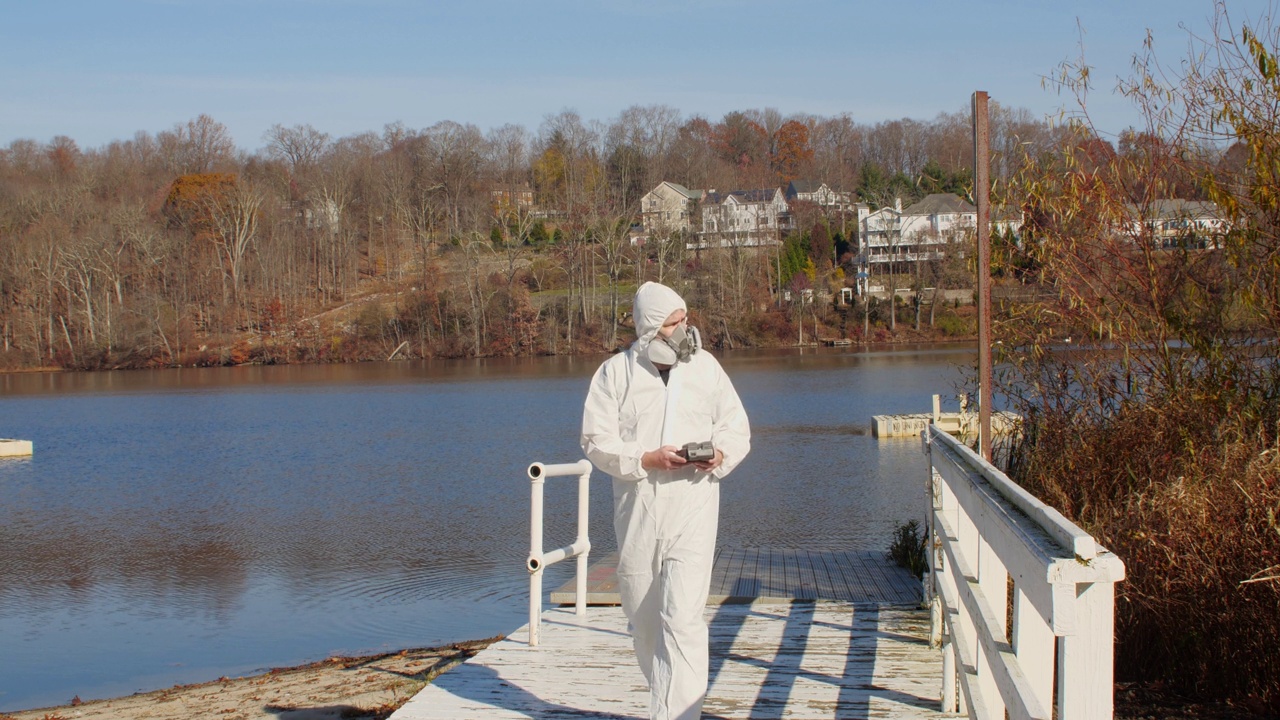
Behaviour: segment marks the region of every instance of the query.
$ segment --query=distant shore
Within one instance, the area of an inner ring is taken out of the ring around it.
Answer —
[[[207,683],[183,685],[111,699],[80,701],[78,696],[63,706],[0,713],[0,720],[185,720],[195,717],[216,717],[231,720],[336,720],[385,719],[439,674],[469,658],[500,638],[496,637],[433,648],[421,648],[361,657],[336,657],[296,667],[273,669],[251,676],[235,678],[224,677]]]
[[[377,357],[335,361],[279,360],[268,362],[253,360],[242,362],[216,362],[211,354],[207,361],[195,364],[178,364],[135,366],[127,365],[100,367],[91,369],[55,366],[11,367],[0,367],[0,375],[9,374],[57,373],[68,372],[108,372],[116,370],[153,370],[275,365],[331,364],[335,365],[385,361]],[[884,351],[907,347],[925,346],[954,347],[977,343],[977,337],[940,335],[907,329],[899,331],[898,336],[866,342],[853,340],[849,345],[834,346],[843,350]],[[820,343],[790,344],[771,344],[732,348],[713,348],[712,353],[741,350],[809,350],[820,348],[833,347],[825,341]],[[459,356],[412,357],[407,360],[432,360],[436,361],[522,357],[529,356]],[[597,357],[608,354],[606,350],[594,349],[589,351],[560,355],[556,357]]]

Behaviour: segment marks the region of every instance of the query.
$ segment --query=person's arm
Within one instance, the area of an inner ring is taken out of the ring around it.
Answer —
[[[712,434],[712,444],[717,450],[719,462],[710,468],[717,478],[724,478],[743,460],[750,450],[750,426],[745,410],[728,376],[717,364],[719,375],[716,386],[714,422]]]
[[[595,467],[615,478],[627,480],[639,480],[648,477],[648,470],[644,465],[645,450],[638,442],[627,442],[622,439],[620,427],[621,402],[617,385],[611,371],[621,371],[617,363],[605,362],[597,371],[592,381],[584,407],[581,437],[580,441],[583,451]]]

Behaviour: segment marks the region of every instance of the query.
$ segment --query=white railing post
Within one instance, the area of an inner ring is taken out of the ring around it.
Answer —
[[[577,533],[574,546],[585,546],[585,550],[577,554],[576,561],[575,606],[575,614],[579,616],[585,616],[586,612],[588,565],[588,561],[590,545],[588,529],[590,466],[588,462],[588,470],[579,475],[578,484],[578,514]]]
[[[945,636],[941,647],[943,655],[942,660],[943,667],[942,688],[942,703],[941,712],[945,714],[952,714],[957,712],[956,668],[956,661],[955,648],[949,636]]]
[[[587,573],[590,545],[588,528],[589,486],[592,467],[589,461],[584,459],[575,463],[547,465],[535,462],[526,470],[531,482],[530,549],[526,564],[530,577],[529,623],[529,646],[536,646],[539,641],[542,600],[542,578],[545,568],[573,556],[577,562],[575,604],[575,613],[580,616],[586,615]],[[549,552],[543,552],[544,478],[558,476],[578,476],[578,511],[577,536],[572,544]]]
[[[529,646],[536,646],[539,641],[540,620],[542,601],[542,586],[543,568],[541,559],[543,554],[543,510],[544,480],[541,472],[534,472],[535,465],[529,468],[528,473],[531,480],[530,550],[526,565],[530,574],[529,618]]]
[[[1114,584],[1105,582],[1077,584],[1074,606],[1075,633],[1059,639],[1058,666],[1059,687],[1058,704],[1058,717],[1066,719],[1113,718],[1113,693],[1109,691],[1113,684]],[[1078,688],[1107,689],[1107,692],[1063,692],[1063,688]]]

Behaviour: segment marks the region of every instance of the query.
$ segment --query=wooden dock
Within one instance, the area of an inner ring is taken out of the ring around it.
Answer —
[[[794,600],[827,600],[859,603],[911,605],[919,602],[922,594],[921,584],[906,571],[886,561],[883,552],[784,550],[750,548],[742,549],[719,548],[716,555],[708,603],[715,604],[730,602],[790,602]],[[588,605],[620,605],[616,579],[617,555],[611,554],[592,564],[588,574]],[[574,582],[569,581],[549,595],[552,603],[571,605],[574,601]]]
[[[706,615],[710,628],[710,684],[703,717],[724,720],[744,718],[934,718],[940,715],[941,654],[928,646],[929,618],[919,606],[920,585],[911,575],[884,560],[883,553],[829,552],[745,549],[721,551],[717,556],[712,592],[721,602],[708,603]],[[634,659],[625,618],[619,606],[591,606],[585,617],[574,616],[572,607],[556,607],[543,612],[540,646],[529,647],[527,626],[438,677],[392,716],[393,720],[437,720],[461,718],[647,718],[648,691]],[[612,567],[607,559],[592,567],[592,583],[597,602],[609,600]]]

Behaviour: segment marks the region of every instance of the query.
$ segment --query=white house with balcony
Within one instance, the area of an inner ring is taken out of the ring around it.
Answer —
[[[664,181],[641,198],[641,221],[645,235],[689,233],[693,232],[699,219],[696,212],[698,203],[703,198],[703,191],[689,189],[679,184],[668,181]]]
[[[780,244],[782,232],[789,228],[788,206],[780,188],[737,190],[722,194],[713,190],[706,193],[701,204],[702,229],[699,241],[690,245],[690,249],[712,247],[750,247]]]
[[[844,212],[853,212],[855,205],[851,193],[833,190],[827,183],[810,180],[794,180],[789,183],[784,198],[789,202],[797,201],[813,203],[825,211]]]
[[[859,251],[867,265],[893,262],[911,262],[937,260],[945,256],[949,245],[972,238],[977,222],[977,209],[964,198],[948,193],[930,194],[904,210],[898,200],[893,207],[883,207],[859,219]],[[1007,213],[998,210],[994,212],[990,223],[994,231],[1020,233],[1022,223],[1020,212]]]

